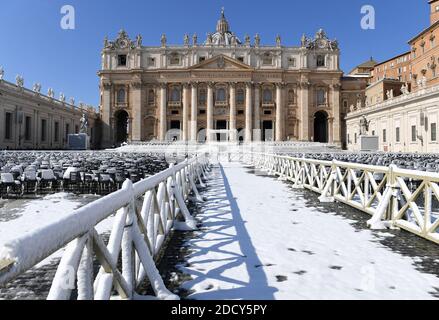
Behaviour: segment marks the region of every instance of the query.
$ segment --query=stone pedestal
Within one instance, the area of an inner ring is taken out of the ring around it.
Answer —
[[[90,150],[90,138],[87,134],[81,133],[79,134],[69,134],[68,137],[68,149],[71,150]]]
[[[371,152],[378,151],[379,149],[379,137],[377,136],[361,136],[359,137],[360,145],[360,150],[364,152]]]

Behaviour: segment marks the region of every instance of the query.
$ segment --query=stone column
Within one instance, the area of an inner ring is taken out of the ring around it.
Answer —
[[[190,104],[189,97],[190,99],[189,92],[189,85],[187,84],[183,84],[183,117],[182,130],[183,134],[182,139],[184,141],[188,141],[189,139],[189,131],[188,127],[189,123],[189,102]]]
[[[230,83],[229,87],[230,93],[230,121],[229,125],[230,135],[230,141],[235,142],[237,141],[236,122],[237,109],[236,108],[236,83]]]
[[[159,139],[160,141],[164,141],[166,137],[167,127],[167,111],[166,113],[167,107],[167,84],[161,84],[160,90],[160,94],[159,125]]]
[[[330,117],[332,118],[328,118],[328,142],[330,143],[334,143],[334,123],[335,121],[334,117]]]
[[[283,93],[283,84],[280,83],[276,85],[276,133],[275,137],[277,142],[283,141],[284,139],[284,125],[285,119],[284,114]]]
[[[299,140],[304,141],[309,141],[310,137],[309,136],[309,85],[310,85],[308,81],[305,81],[300,84],[300,107],[299,107],[301,119],[300,125],[299,136]]]
[[[207,142],[211,142],[212,140],[212,134],[214,117],[213,116],[214,109],[213,92],[214,83],[210,83],[208,84],[207,99],[207,124],[206,128],[207,132],[206,131],[207,137]]]
[[[101,147],[105,148],[109,148],[113,146],[114,142],[113,135],[113,125],[111,121],[111,93],[112,85],[108,82],[104,82],[101,86],[101,90],[103,91],[102,102],[102,122],[103,126],[102,135],[102,140]],[[70,122],[70,132],[72,133],[74,129],[74,125]],[[38,135],[38,131],[36,131],[35,142],[39,142]],[[38,129],[38,125],[35,125],[35,129]]]
[[[254,109],[254,131],[253,140],[256,141],[261,141],[261,136],[262,138],[261,131],[261,124],[260,119],[261,105],[260,92],[261,92],[260,88],[260,84],[256,84],[255,87],[254,91],[255,97],[254,102],[255,100]]]
[[[332,136],[330,136],[330,139],[332,139],[332,142],[337,144],[341,144],[341,120],[340,99],[340,84],[336,84],[331,86],[332,105],[333,115],[333,125]]]
[[[245,142],[251,142],[252,140],[252,124],[253,120],[252,99],[252,92],[253,86],[251,83],[247,83],[246,86],[246,98],[245,119]]]
[[[191,141],[196,143],[197,139],[197,132],[198,126],[197,128],[198,114],[198,86],[196,83],[192,83],[191,102],[191,120],[190,125],[191,123],[190,129],[191,127]]]
[[[133,122],[132,120],[131,135],[131,141],[138,142],[142,140],[142,118],[143,120],[142,111],[142,103],[144,100],[142,86],[142,82],[136,82],[131,84],[132,92],[132,116]]]

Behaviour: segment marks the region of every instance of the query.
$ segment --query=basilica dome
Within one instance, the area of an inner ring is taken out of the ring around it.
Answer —
[[[205,45],[224,46],[236,45],[241,44],[241,42],[234,33],[230,31],[230,26],[225,16],[224,9],[222,9],[220,18],[217,23],[216,30],[215,34],[208,34],[207,41],[206,39]]]

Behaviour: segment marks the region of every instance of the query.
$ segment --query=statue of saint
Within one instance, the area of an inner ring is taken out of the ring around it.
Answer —
[[[161,43],[162,47],[165,47],[167,42],[167,39],[165,34],[162,34],[161,39]]]
[[[255,37],[255,46],[257,46],[257,48],[260,44],[260,39],[261,41],[259,34],[256,34]]]
[[[16,78],[16,85],[21,88],[24,87],[24,78],[19,75],[17,75]]]
[[[137,48],[140,48],[142,45],[142,37],[139,33],[139,35],[137,35],[136,40],[136,44]]]
[[[86,134],[88,129],[88,119],[85,113],[84,114],[83,112],[82,117],[80,120],[80,125],[81,125],[80,129],[80,133]]]
[[[360,120],[360,135],[367,135],[369,130],[370,121],[368,121],[366,117],[365,118],[364,114]]]
[[[196,46],[198,41],[198,39],[197,34],[194,34],[193,37],[193,45]]]
[[[247,34],[245,37],[245,42],[246,46],[250,46],[250,36]]]
[[[49,88],[48,91],[48,97],[53,98],[54,98],[54,90],[51,88]]]
[[[280,35],[277,35],[276,40],[276,44],[279,48],[281,45],[281,39]]]
[[[185,34],[184,39],[184,44],[185,46],[189,46],[189,35],[187,34]]]

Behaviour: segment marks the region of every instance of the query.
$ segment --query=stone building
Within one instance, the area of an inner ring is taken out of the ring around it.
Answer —
[[[161,35],[161,46],[144,46],[140,35],[133,40],[122,30],[114,41],[105,40],[100,71],[101,116],[103,123],[103,146],[107,147],[127,141],[173,140],[178,139],[188,141],[216,141],[222,134],[230,141],[244,140],[307,141],[329,142],[342,145],[342,115],[341,104],[342,72],[339,66],[339,49],[337,40],[330,40],[322,29],[312,38],[303,36],[298,47],[283,46],[280,36],[276,37],[274,45],[263,45],[260,36],[256,34],[253,40],[247,35],[242,42],[231,29],[223,11],[213,34],[209,33],[204,41],[200,42],[197,35],[184,35],[183,45],[172,45],[167,42],[166,35]]]
[[[380,151],[407,152],[439,152],[439,146],[437,134],[437,126],[439,119],[439,79],[437,65],[439,61],[439,49],[436,38],[439,33],[439,0],[429,0],[429,4],[431,8],[430,26],[415,37],[409,42],[412,48],[411,53],[405,53],[375,66],[373,82],[366,90],[366,105],[352,106],[346,118],[348,149],[354,151],[360,150],[360,134],[379,136],[379,147]],[[359,123],[363,118],[369,123],[369,131],[364,133]]]
[[[412,71],[412,87],[415,91],[427,86],[439,85],[439,35],[439,0],[429,0],[430,10],[430,26],[411,39],[409,42],[412,54],[411,65]]]
[[[3,71],[1,68],[0,73],[0,149],[31,150],[37,150],[41,149],[48,150],[59,150],[67,148],[67,138],[68,134],[79,133],[81,128],[81,118],[83,114],[87,114],[89,126],[88,129],[88,134],[91,138],[91,147],[95,148],[99,148],[100,143],[98,115],[92,107],[82,106],[76,106],[74,101],[67,102],[63,94],[60,94],[59,99],[55,98],[53,90],[49,88],[47,96],[41,92],[41,85],[35,84],[31,90],[24,87],[24,79],[18,75],[16,84],[3,80]]]
[[[412,80],[411,67],[411,52],[409,51],[391,58],[383,62],[376,64],[373,69],[371,73],[372,78],[370,83],[375,83],[384,79],[390,79],[409,84]]]

